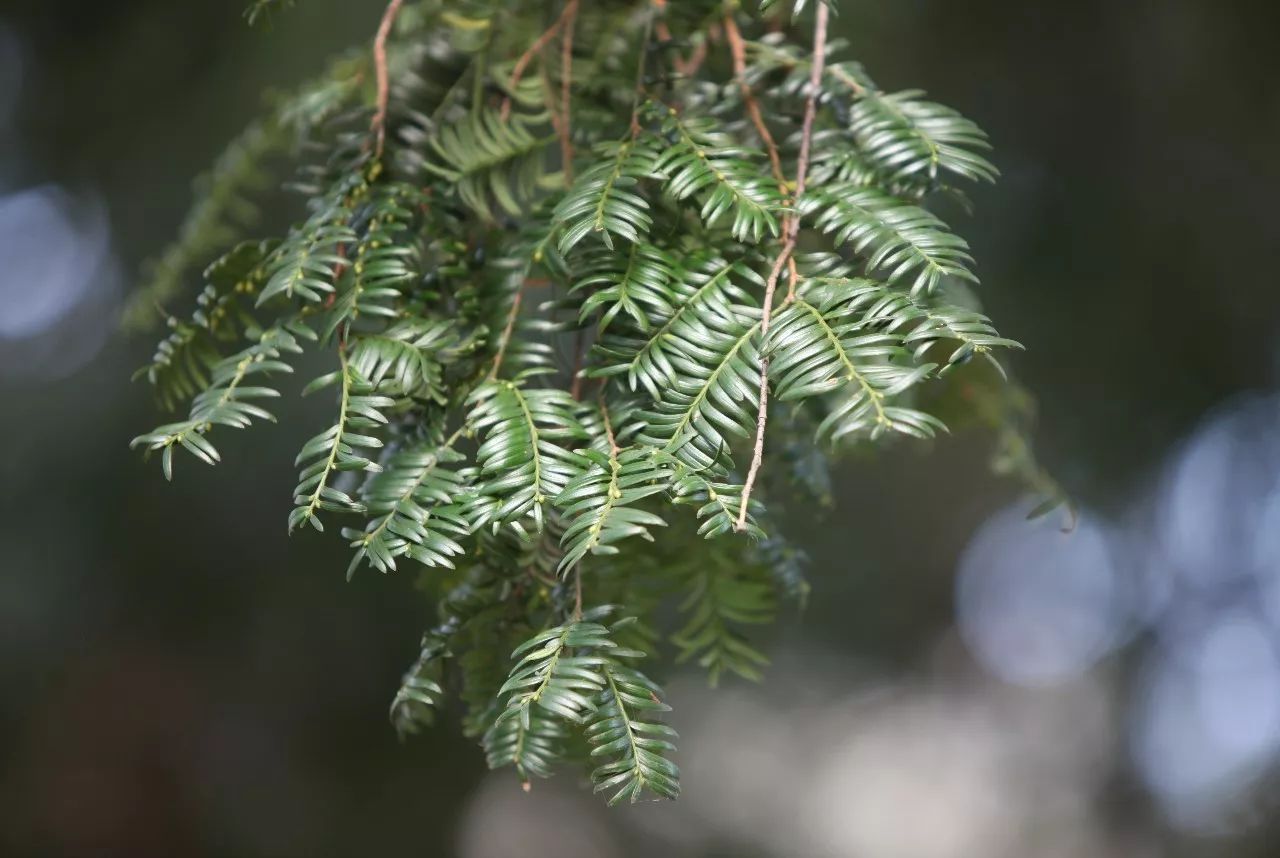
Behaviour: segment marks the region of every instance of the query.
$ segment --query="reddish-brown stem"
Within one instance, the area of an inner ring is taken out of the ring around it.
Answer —
[[[389,87],[386,51],[386,44],[395,21],[404,0],[390,0],[382,18],[374,40],[373,53],[376,81],[376,108],[371,123],[371,129],[375,138],[375,159],[381,159],[385,141],[385,132],[389,95]]]
[[[697,72],[705,60],[708,53],[708,42],[715,39],[718,29],[714,23],[708,26],[707,37],[695,44],[689,56],[684,59],[677,59],[675,66],[677,72],[684,77],[693,77]]]
[[[509,88],[513,90],[519,83],[533,58],[538,55],[555,36],[563,25],[564,20],[563,13],[557,20],[540,35],[518,59],[513,69],[512,75],[509,81]],[[500,111],[501,118],[505,121],[509,116],[511,105],[511,98],[509,94],[504,98]]]
[[[757,101],[746,79],[745,43],[731,11],[724,16],[724,27],[732,58],[735,75],[747,113],[766,147],[775,179],[782,194],[787,196],[787,184],[777,146],[765,122]]]
[[[825,46],[829,11],[827,5],[820,0],[817,6],[814,34],[813,58],[798,157],[794,205],[798,205],[805,189],[816,109],[825,61]],[[767,355],[762,358],[756,431],[752,458],[743,488],[741,505],[735,527],[739,532],[746,528],[750,496],[762,463],[767,419],[769,361]],[[767,280],[761,324],[762,341],[767,335],[772,313],[773,296],[783,267],[791,262],[799,228],[799,214],[787,219],[784,234],[784,242]],[[794,293],[795,268],[791,268],[792,284],[786,300],[790,301]]]
[[[810,74],[809,88],[802,127],[801,142],[798,156],[795,201],[798,203],[805,190],[812,140],[812,130],[816,115],[816,108],[825,66],[825,47],[829,10],[825,2],[819,1],[816,12],[814,43],[814,54]],[[798,233],[798,219],[792,219],[792,234]]]

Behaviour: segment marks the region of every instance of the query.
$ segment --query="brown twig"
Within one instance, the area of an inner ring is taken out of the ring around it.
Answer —
[[[539,55],[559,30],[563,23],[563,15],[543,32],[518,59],[513,69],[512,75],[509,81],[509,88],[514,90],[522,78],[529,64],[535,56]],[[508,119],[512,103],[512,99],[509,94],[504,97],[500,110],[500,117],[504,122]]]
[[[654,28],[659,40],[663,42],[670,42],[672,39],[672,34],[665,20],[661,18],[655,21]],[[665,16],[666,7],[667,3],[666,0],[652,0],[653,13],[655,17],[660,16]]]
[[[708,52],[708,42],[715,39],[719,28],[713,23],[708,26],[707,37],[697,42],[687,58],[676,58],[675,69],[680,75],[687,78],[693,77],[706,59]]]
[[[718,41],[718,26],[712,21],[707,28],[707,37],[696,43],[687,58],[680,56],[677,51],[673,65],[676,73],[684,77],[692,77],[700,67],[706,57],[708,40]],[[673,36],[665,19],[667,0],[652,0],[652,16],[657,19],[654,23],[654,30],[661,43],[669,43],[673,41]]]
[[[522,78],[534,57],[538,55],[560,31],[564,26],[571,6],[575,7],[575,15],[576,11],[577,0],[570,0],[554,23],[545,30],[516,61],[509,83],[509,88],[514,90]],[[512,102],[511,96],[507,95],[503,100],[500,110],[500,117],[505,122],[509,116]]]
[[[381,159],[385,141],[385,126],[387,115],[389,91],[386,50],[386,44],[395,20],[403,4],[403,0],[390,0],[382,18],[374,40],[373,52],[376,80],[376,108],[371,123],[371,130],[375,136],[375,159]]]
[[[604,395],[605,387],[603,383],[598,390],[598,404],[602,417],[607,439],[610,447],[611,455],[616,456],[620,451],[609,415]]]
[[[495,379],[505,357],[507,347],[510,342],[522,300],[524,283],[517,290],[503,330],[491,369],[488,375],[489,380]]]
[[[794,204],[798,204],[805,190],[812,137],[812,131],[825,61],[826,38],[829,10],[825,3],[819,2],[817,6],[814,36],[813,58],[798,157]],[[743,488],[741,505],[734,530],[741,531],[746,528],[750,496],[762,462],[767,418],[769,361],[766,355],[761,361],[761,372],[756,432],[752,458]],[[799,216],[793,216],[787,220],[783,244],[766,283],[761,329],[762,340],[767,334],[771,318],[773,297],[783,266],[791,262],[799,229]],[[787,300],[791,301],[794,291],[794,279]],[[794,267],[791,276],[795,278]]]
[[[757,101],[746,79],[745,44],[731,10],[724,17],[724,27],[732,58],[735,75],[747,113],[765,145],[768,153],[773,173],[783,197],[787,196],[787,184],[777,146],[765,122]]]
[[[565,19],[561,50],[561,84],[560,141],[564,175],[566,184],[572,183],[573,174],[573,149],[571,135],[572,52],[574,39],[577,9],[579,0],[569,0],[562,15]]]

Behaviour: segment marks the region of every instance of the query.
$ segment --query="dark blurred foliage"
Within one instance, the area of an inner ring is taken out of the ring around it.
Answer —
[[[401,747],[386,722],[386,707],[431,610],[407,576],[342,578],[345,561],[329,540],[284,537],[294,438],[271,428],[228,441],[217,472],[190,463],[170,486],[126,449],[128,439],[154,422],[147,390],[127,379],[152,348],[151,337],[114,337],[90,363],[54,381],[23,372],[21,351],[6,346],[0,384],[0,641],[0,853],[18,855],[453,855],[458,819],[483,773],[481,756],[447,724]],[[1030,346],[1013,369],[1039,397],[1041,456],[1071,491],[1095,508],[1117,509],[1148,481],[1156,464],[1206,409],[1235,392],[1275,384],[1280,296],[1268,258],[1280,239],[1274,207],[1280,174],[1280,60],[1276,3],[1208,0],[1021,2],[1002,0],[844,1],[835,27],[885,88],[924,87],[989,130],[1004,180],[976,194],[977,215],[960,224],[979,260],[984,303],[1006,333]],[[189,182],[254,113],[265,87],[286,87],[309,74],[324,56],[374,32],[380,3],[305,0],[266,31],[246,28],[235,1],[8,0],[0,14],[23,51],[16,138],[0,146],[0,190],[51,182],[104,198],[117,257],[131,274],[170,237],[189,199]],[[814,554],[812,605],[784,625],[781,637],[908,672],[951,620],[954,561],[974,528],[1017,489],[990,479],[980,497],[966,489],[985,468],[989,440],[966,432],[927,451],[908,447],[876,460],[851,459],[838,477],[836,506],[822,518],[796,509],[792,534]],[[1115,815],[1150,813],[1129,786],[1116,785]]]

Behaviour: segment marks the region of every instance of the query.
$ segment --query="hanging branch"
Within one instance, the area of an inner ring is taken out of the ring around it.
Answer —
[[[828,21],[828,6],[821,2],[817,5],[814,35],[813,59],[802,127],[801,145],[798,157],[796,187],[794,204],[798,206],[805,189],[816,108],[825,61],[826,34]],[[767,421],[769,359],[767,355],[761,358],[759,398],[753,454],[743,489],[735,530],[740,532],[747,529],[749,501],[763,458],[765,433]],[[791,256],[794,250],[799,228],[799,216],[794,214],[786,220],[783,244],[767,280],[760,328],[762,340],[767,336],[771,319],[774,294],[783,266],[792,264],[788,300],[792,300],[794,292],[795,271]]]

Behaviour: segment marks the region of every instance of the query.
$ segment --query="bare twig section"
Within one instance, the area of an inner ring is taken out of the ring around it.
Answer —
[[[575,597],[574,620],[580,620],[583,612],[583,598],[581,574],[581,565],[575,566],[575,580],[574,584],[575,588]]]
[[[836,79],[852,90],[855,94],[860,96],[865,94],[866,90],[864,86],[837,65],[830,68],[830,74]]]
[[[798,159],[794,203],[798,204],[805,190],[812,139],[812,132],[825,62],[826,39],[829,11],[825,3],[819,1],[816,11],[813,56]],[[749,499],[763,459],[765,433],[767,421],[769,360],[766,355],[761,361],[761,372],[756,432],[752,458],[743,488],[741,505],[735,527],[737,531],[745,530],[749,507]],[[792,254],[794,250],[799,229],[799,216],[794,216],[787,219],[783,243],[766,283],[761,329],[762,340],[767,335],[771,318],[774,293],[784,265],[793,264]],[[795,269],[790,267],[791,284],[788,293],[788,302],[794,297]]]
[[[385,141],[385,132],[389,95],[389,87],[386,50],[386,44],[395,21],[403,4],[403,0],[390,0],[382,18],[374,40],[373,52],[376,80],[376,108],[371,123],[371,130],[375,137],[375,159],[381,159]]]
[[[526,72],[529,65],[557,35],[565,26],[571,15],[576,15],[578,0],[571,0],[565,6],[557,20],[542,33],[526,50],[516,61],[509,83],[509,88],[514,90]],[[504,98],[500,110],[500,116],[503,121],[507,120],[510,114],[512,102],[510,95]]]
[[[562,21],[558,21],[545,31],[518,59],[509,82],[509,86],[512,90],[518,85],[534,56],[538,56],[558,31]],[[500,117],[504,122],[509,118],[512,102],[511,95],[506,95],[503,100],[500,109]]]
[[[731,10],[724,17],[724,29],[731,53],[735,75],[747,113],[766,147],[775,179],[783,196],[787,196],[787,184],[777,146],[765,122],[757,101],[746,79],[745,44]]]
[[[683,59],[677,59],[675,66],[676,71],[681,75],[687,78],[695,76],[708,55],[708,43],[719,41],[719,27],[712,21],[707,27],[706,37],[695,44],[689,56]]]
[[[575,400],[580,400],[583,378],[582,371],[585,354],[586,332],[584,328],[579,328],[575,335],[573,348],[574,352],[574,361],[571,378],[570,396]]]
[[[664,18],[667,4],[667,0],[652,0],[653,13],[657,19],[654,24],[655,31],[660,41],[665,42],[669,42],[673,39],[672,34]]]
[[[821,83],[825,67],[825,47],[829,10],[825,2],[818,2],[816,13],[814,44],[814,54],[810,74],[809,88],[802,128],[801,143],[798,157],[795,199],[797,203],[802,196],[806,185],[812,139],[812,129],[816,114],[817,102],[821,89]],[[792,218],[792,237],[798,232],[798,220]]]
[[[488,376],[489,381],[495,379],[505,357],[508,345],[511,339],[522,302],[524,282],[517,290],[502,333],[499,342],[499,346]]]
[[[572,56],[577,11],[579,0],[569,0],[562,15],[565,22],[561,50],[561,84],[560,141],[563,169],[566,184],[572,183],[573,175],[573,154],[571,120]]]
[[[709,41],[718,41],[719,29],[715,21],[707,24],[707,37],[697,42],[693,47],[688,57],[681,57],[677,51],[673,64],[675,72],[684,77],[692,77],[701,66],[707,55]],[[654,24],[654,30],[660,42],[669,43],[675,39],[665,19],[667,0],[652,0],[653,14],[657,19]]]

